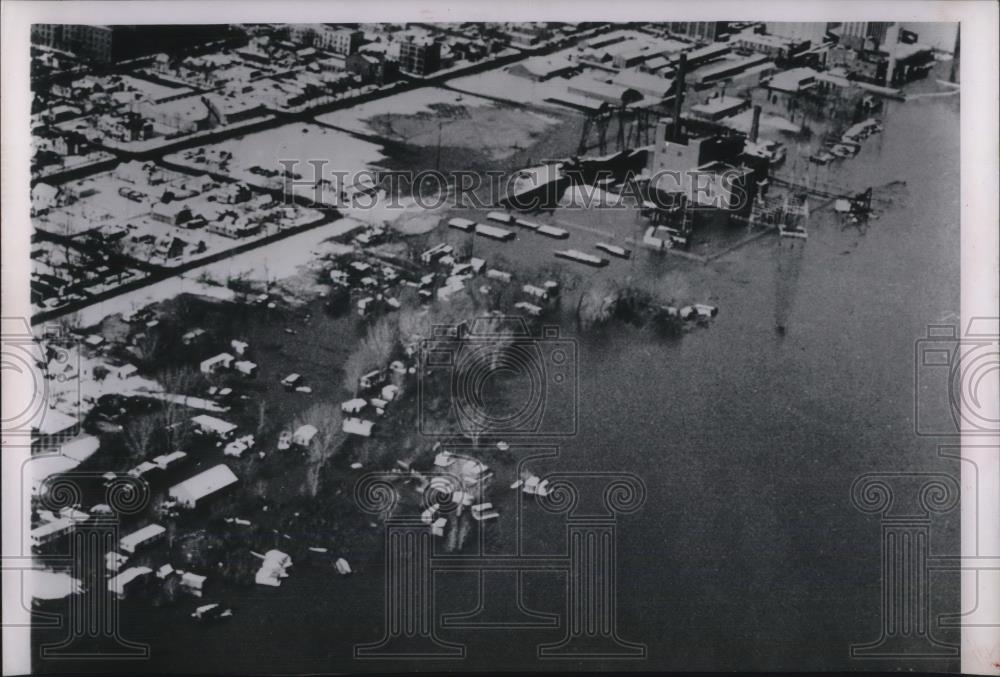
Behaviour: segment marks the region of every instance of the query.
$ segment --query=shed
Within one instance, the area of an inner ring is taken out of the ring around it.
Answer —
[[[374,423],[368,420],[355,417],[352,417],[343,419],[342,428],[343,432],[367,437],[371,436]]]
[[[236,425],[222,419],[207,415],[199,415],[192,418],[191,421],[197,428],[200,432],[205,433],[214,434],[223,438],[230,436],[237,429]]]
[[[222,369],[227,369],[231,368],[235,357],[229,353],[224,352],[204,360],[200,364],[200,371],[205,374],[213,374]]]
[[[119,545],[120,550],[129,555],[133,554],[139,549],[150,545],[154,543],[164,536],[166,530],[163,526],[156,524],[151,524],[125,536],[120,540]]]
[[[318,432],[317,428],[309,423],[298,428],[293,435],[293,443],[300,446],[305,447],[309,446],[309,445]]]
[[[152,571],[149,567],[141,566],[143,567],[132,567],[112,578],[108,582],[108,590],[113,593],[120,599],[124,599],[130,590],[136,587],[143,585],[147,580]]]
[[[229,467],[223,464],[219,464],[172,487],[169,491],[170,497],[178,502],[181,507],[194,508],[204,499],[236,483],[238,478]]]

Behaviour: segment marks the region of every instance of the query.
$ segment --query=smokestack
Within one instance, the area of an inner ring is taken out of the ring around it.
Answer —
[[[681,113],[685,89],[686,61],[686,53],[681,53],[675,77],[673,123],[672,135],[675,142],[680,142],[681,138]]]
[[[760,117],[762,109],[760,105],[753,105],[753,113],[752,122],[750,130],[750,141],[756,143],[758,138]]]

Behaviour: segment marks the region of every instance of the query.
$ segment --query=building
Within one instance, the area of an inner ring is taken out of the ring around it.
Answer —
[[[191,422],[196,428],[196,430],[204,434],[212,434],[224,439],[229,437],[235,432],[238,426],[225,420],[208,415],[199,415],[192,418]]]
[[[238,478],[229,467],[223,464],[219,464],[172,487],[169,491],[169,495],[179,506],[190,509],[196,508],[206,499],[232,486],[238,482]]]
[[[148,583],[153,572],[149,567],[142,566],[129,568],[108,580],[108,591],[116,595],[119,600],[125,599],[131,592],[144,586]]]
[[[364,31],[333,25],[323,25],[316,30],[316,35],[313,46],[342,55],[355,54],[364,42]]]
[[[33,24],[31,28],[31,43],[70,52],[80,57],[100,63],[112,63],[160,52],[172,52],[182,48],[222,39],[230,35],[230,28],[227,24],[209,25],[107,25]]]
[[[399,63],[402,70],[409,73],[419,75],[427,75],[438,70],[441,65],[441,43],[428,39],[418,39],[411,35],[400,43]]]
[[[720,34],[725,33],[728,29],[728,22],[722,21],[704,21],[700,22],[669,22],[669,30],[673,33],[687,37],[691,39],[708,42],[714,42]]]
[[[825,41],[830,24],[823,22],[814,22],[766,22],[766,29],[767,34],[798,42],[810,41],[814,46]]]
[[[763,54],[774,60],[786,60],[790,55],[793,42],[780,36],[768,35],[746,31],[731,37],[730,42],[734,49],[743,51]]]
[[[68,517],[63,517],[43,524],[31,530],[29,537],[31,546],[35,548],[41,547],[58,540],[72,531],[76,525],[76,521]]]
[[[150,524],[137,531],[127,535],[122,538],[119,543],[119,550],[130,556],[141,548],[147,547],[159,541],[164,537],[166,530],[163,526],[156,524]]]
[[[580,65],[564,57],[558,56],[532,56],[511,66],[506,70],[509,74],[535,81],[543,81],[558,77],[565,77],[580,71]]]
[[[225,352],[203,360],[200,364],[200,371],[204,374],[214,374],[221,370],[227,370],[231,368],[235,358],[230,354]]]
[[[843,22],[831,28],[831,32],[838,36],[840,44],[850,49],[861,50],[876,50],[886,43],[889,30],[893,22]]]
[[[705,103],[692,105],[690,109],[692,113],[704,119],[712,121],[717,121],[723,118],[735,115],[750,107],[750,100],[727,96],[718,96]]]

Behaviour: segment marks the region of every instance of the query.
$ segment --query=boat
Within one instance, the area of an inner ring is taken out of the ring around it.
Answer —
[[[470,232],[475,227],[476,223],[468,219],[458,217],[454,217],[448,221],[448,226],[465,232]]]
[[[233,616],[232,609],[228,607],[224,607],[219,603],[212,603],[197,607],[191,614],[192,619],[202,622],[211,622],[229,618]]]
[[[625,259],[629,259],[631,255],[631,250],[623,247],[602,242],[598,242],[594,247],[614,256]]]
[[[476,224],[474,231],[477,234],[492,239],[505,242],[512,240],[516,237],[512,231],[484,224]]]
[[[569,232],[563,229],[552,226],[544,225],[539,225],[535,232],[556,239],[565,239],[569,237]]]
[[[514,221],[514,217],[506,212],[496,211],[491,211],[487,213],[487,219],[490,220],[509,225]]]
[[[588,254],[574,249],[555,251],[554,254],[557,258],[561,258],[578,262],[597,267],[603,267],[608,265],[609,261],[606,259]]]

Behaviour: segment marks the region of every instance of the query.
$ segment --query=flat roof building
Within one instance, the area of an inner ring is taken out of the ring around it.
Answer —
[[[169,491],[170,497],[183,507],[188,508],[198,507],[199,503],[205,499],[231,486],[237,482],[238,478],[229,467],[223,464],[219,464],[172,487]]]

